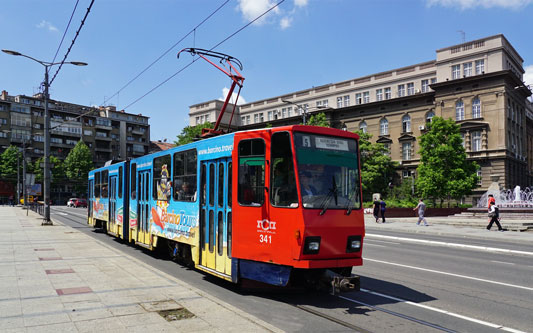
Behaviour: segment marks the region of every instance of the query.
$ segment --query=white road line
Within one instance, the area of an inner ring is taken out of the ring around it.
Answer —
[[[498,261],[491,260],[491,262],[510,265],[516,265],[513,263]]]
[[[422,308],[428,310],[444,314],[462,319],[468,321],[493,328],[500,329],[506,331],[518,333],[522,333],[522,331],[496,324],[466,316],[437,308],[413,302],[407,300],[392,296],[387,295],[369,290],[361,288],[360,291],[368,293],[378,296],[390,299],[395,301],[400,302]],[[349,298],[338,296],[341,298],[349,301],[353,301],[358,302]]]
[[[382,245],[377,244],[365,243],[365,246],[369,246],[382,247],[386,247],[388,246]]]
[[[519,254],[524,255],[533,256],[533,252],[520,251],[500,248],[487,247],[483,246],[478,246],[456,243],[445,242],[437,241],[433,241],[418,239],[401,237],[372,234],[367,233],[365,237],[385,239],[418,243],[441,246],[461,248],[493,252],[511,254]]]
[[[373,241],[372,239],[372,241],[384,243],[388,244],[397,245],[401,245],[401,243],[388,241],[374,239]]]
[[[532,287],[521,286],[502,282],[494,281],[463,275],[424,268],[414,266],[406,265],[373,259],[365,258],[364,257],[363,261],[370,261],[385,264],[401,267],[413,269],[423,271],[451,276],[461,278],[483,282],[493,284],[526,290],[533,291]]]

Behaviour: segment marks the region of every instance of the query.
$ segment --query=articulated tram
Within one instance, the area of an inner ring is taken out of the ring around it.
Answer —
[[[109,234],[148,249],[169,249],[172,256],[193,264],[195,268],[236,283],[244,279],[254,280],[277,286],[303,282],[313,285],[325,280],[337,290],[359,289],[359,278],[351,275],[352,267],[362,265],[362,249],[365,232],[361,196],[358,138],[356,134],[329,128],[296,125],[265,129],[244,131],[221,135],[127,161],[110,164],[89,173],[89,197],[88,224],[96,228],[102,228]]]

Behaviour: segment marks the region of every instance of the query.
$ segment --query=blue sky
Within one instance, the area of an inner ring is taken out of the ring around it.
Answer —
[[[238,58],[243,64],[244,87],[241,94],[248,102],[435,59],[435,50],[463,42],[463,31],[467,41],[502,33],[507,38],[524,59],[524,66],[527,70],[526,83],[533,84],[533,43],[531,37],[533,26],[533,0],[286,0],[264,19],[249,26],[215,49]],[[89,63],[87,67],[64,66],[51,86],[50,95],[54,99],[85,105],[114,105],[131,113],[150,116],[151,140],[166,139],[172,142],[188,122],[189,105],[223,97],[223,89],[230,86],[229,79],[209,64],[198,61],[140,100],[135,101],[187,65],[193,58],[187,53],[176,60],[176,53],[183,48],[192,47],[210,49],[279,1],[275,0],[229,0],[219,11],[176,46],[136,80],[123,89],[125,85],[192,30],[227,0],[96,0],[66,61],[83,61]],[[52,61],[75,5],[76,0],[2,0],[0,11],[0,48],[14,50],[41,60]],[[0,53],[0,90],[6,90],[12,95],[37,93],[44,76],[43,67],[29,60]],[[70,44],[91,0],[80,0],[56,62],[61,60]]]

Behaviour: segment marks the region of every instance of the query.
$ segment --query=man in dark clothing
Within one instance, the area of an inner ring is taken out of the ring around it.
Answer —
[[[374,202],[373,203],[373,215],[376,221],[376,223],[378,223],[380,210],[380,201],[376,198]]]
[[[490,202],[489,207],[489,218],[491,218],[491,219],[488,226],[487,225],[487,230],[490,230],[494,222],[498,226],[498,230],[501,231],[503,231],[503,229],[500,223],[499,222],[499,209],[495,204],[494,202]]]
[[[380,207],[382,220],[382,223],[385,223],[385,218],[386,206],[386,202],[382,199],[380,203]]]

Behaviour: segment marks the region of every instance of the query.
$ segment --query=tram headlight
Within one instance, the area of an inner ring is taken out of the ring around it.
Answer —
[[[349,236],[347,242],[346,252],[348,253],[359,252],[361,248],[361,236]]]
[[[321,237],[319,236],[311,236],[305,238],[303,253],[304,254],[318,254],[320,249],[320,245]]]

